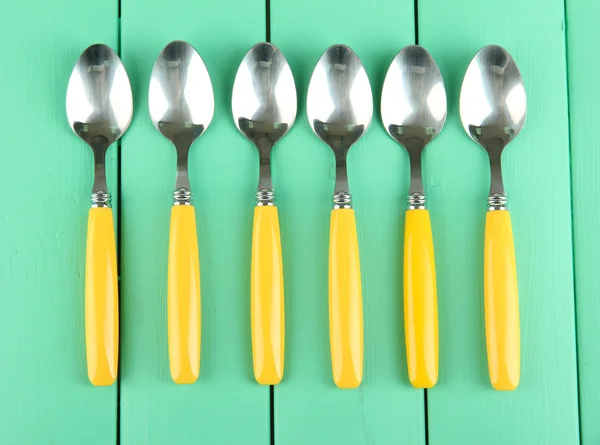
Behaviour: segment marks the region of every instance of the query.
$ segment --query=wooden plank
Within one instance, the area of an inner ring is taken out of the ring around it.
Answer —
[[[569,445],[579,443],[570,203],[569,148],[563,1],[559,0],[525,2],[514,0],[499,2],[419,0],[419,42],[430,50],[440,65],[448,89],[449,118],[436,146],[428,149],[427,168],[434,182],[430,200],[436,237],[440,314],[441,363],[439,385],[429,392],[429,444],[434,445],[465,443],[506,444],[546,444]],[[490,43],[501,44],[513,55],[523,74],[528,95],[528,117],[524,130],[504,154],[504,178],[509,195],[516,249],[520,296],[522,365],[521,384],[515,392],[496,392],[490,386],[487,371],[483,314],[482,278],[485,201],[489,186],[489,169],[486,153],[465,135],[460,123],[458,100],[462,78],[470,60],[479,48]]]
[[[259,386],[253,379],[250,343],[249,292],[251,229],[257,173],[255,168],[256,156],[238,132],[231,118],[231,90],[236,69],[246,51],[257,41],[265,40],[265,1],[191,2],[175,0],[166,8],[162,1],[122,0],[122,57],[131,69],[137,113],[129,133],[123,143],[122,171],[123,229],[122,273],[123,277],[123,357],[121,399],[121,443],[125,445],[148,444],[268,444],[270,419],[269,388]],[[170,41],[177,39],[187,40],[200,52],[211,75],[215,94],[215,116],[208,130],[193,146],[190,155],[190,180],[194,190],[201,262],[202,302],[202,352],[200,378],[195,385],[176,386],[170,379],[167,353],[166,282],[169,220],[175,177],[175,149],[152,125],[147,109],[147,91],[151,69],[161,49]]]
[[[600,2],[586,2],[571,0],[566,2],[570,129],[575,268],[576,300],[581,439],[583,444],[600,443],[600,425],[598,421],[598,408],[600,404],[600,384],[598,380],[600,373],[600,356],[598,352],[600,341],[600,300],[598,296],[600,281],[597,266],[600,262],[600,236],[597,229],[600,211],[596,203],[600,188],[597,167],[600,163],[600,149],[595,132],[600,113],[600,84],[596,73],[600,65],[597,57],[590,57],[590,45],[596,45],[600,40]]]
[[[297,123],[274,150],[274,179],[280,213],[286,286],[286,364],[284,380],[275,389],[275,443],[288,445],[301,444],[424,444],[425,438],[423,390],[412,389],[407,377],[403,329],[401,280],[402,237],[405,200],[408,188],[408,157],[385,133],[379,117],[379,99],[382,82],[390,62],[401,47],[414,42],[413,1],[387,1],[377,3],[377,8],[366,8],[359,0],[339,0],[324,2],[313,0],[271,0],[271,37],[288,58],[295,76],[299,98]],[[353,48],[365,64],[373,88],[375,114],[371,128],[350,152],[348,161],[350,180],[357,218],[362,268],[365,334],[365,374],[361,388],[354,390],[339,390],[332,381],[329,351],[327,279],[329,220],[334,181],[334,161],[331,150],[312,133],[306,115],[305,102],[308,83],[315,64],[327,47],[336,43],[344,43]]]
[[[0,184],[4,191],[0,198],[0,334],[2,340],[0,374],[0,443],[25,445],[46,443],[104,445],[116,442],[116,387],[94,388],[87,379],[84,331],[84,282],[87,215],[93,178],[93,156],[91,150],[70,130],[65,113],[65,93],[70,74],[77,59],[88,45],[99,42],[117,47],[117,0],[83,4],[74,0],[57,0],[52,2],[13,2],[5,7],[0,23],[0,37],[4,42],[0,49],[0,119],[3,123],[3,159],[0,165]],[[117,146],[109,150],[107,160],[110,191],[116,196]],[[94,16],[93,25],[81,18]]]

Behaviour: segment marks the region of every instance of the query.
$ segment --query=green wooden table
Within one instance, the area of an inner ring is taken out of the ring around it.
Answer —
[[[599,57],[600,1],[586,0],[506,0],[499,2],[472,0],[233,0],[211,2],[176,0],[31,0],[5,3],[0,20],[0,121],[3,134],[0,182],[0,444],[173,445],[267,444],[288,445],[469,445],[600,444],[600,272],[599,142],[596,135],[600,110]],[[427,391],[413,389],[408,382],[404,347],[401,284],[403,219],[408,181],[408,156],[386,135],[377,112],[368,134],[350,151],[349,167],[357,217],[362,264],[365,325],[365,377],[360,389],[341,391],[333,385],[330,372],[327,307],[328,220],[333,186],[333,158],[328,148],[312,134],[305,116],[305,95],[310,74],[321,53],[332,43],[346,43],[358,52],[372,81],[376,111],[387,65],[402,46],[419,42],[437,59],[447,86],[449,113],[444,131],[425,151],[424,167],[436,248],[440,323],[440,376],[438,386]],[[483,232],[489,173],[487,155],[463,134],[458,115],[458,97],[463,74],[476,50],[493,42],[509,49],[523,72],[529,100],[529,117],[523,132],[505,152],[505,182],[510,195],[519,276],[522,337],[522,379],[517,392],[503,393],[493,391],[487,377],[482,298]],[[98,41],[118,49],[130,74],[135,100],[134,121],[119,146],[109,150],[109,177],[120,240],[121,354],[119,382],[110,388],[94,388],[86,381],[83,314],[85,232],[93,165],[91,151],[70,132],[64,110],[66,84],[75,60],[86,46]],[[253,381],[249,333],[249,273],[253,199],[258,172],[256,151],[236,130],[230,114],[231,89],[238,62],[253,44],[268,38],[285,52],[294,73],[299,94],[298,122],[277,147],[273,158],[284,251],[287,320],[286,375],[276,388],[261,387]],[[169,216],[175,165],[174,149],[152,126],[147,109],[148,78],[155,58],[166,42],[184,38],[199,50],[213,79],[216,99],[215,121],[191,151],[191,180],[195,190],[202,274],[203,340],[201,377],[194,386],[176,386],[169,378],[166,332],[166,270]]]

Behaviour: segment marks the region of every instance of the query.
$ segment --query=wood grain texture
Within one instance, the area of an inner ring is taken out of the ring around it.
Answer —
[[[275,389],[275,443],[287,445],[372,444],[425,444],[424,391],[413,389],[408,380],[404,345],[401,284],[403,216],[408,185],[408,157],[402,148],[393,142],[385,132],[379,117],[380,90],[389,64],[401,47],[414,42],[413,1],[384,1],[370,8],[359,0],[335,0],[324,2],[313,0],[271,0],[271,39],[285,54],[295,76],[299,100],[298,116],[294,127],[275,148],[273,161],[274,181],[280,213],[286,292],[286,363],[284,379]],[[329,45],[343,42],[355,50],[365,65],[373,89],[375,114],[369,131],[350,151],[348,160],[350,184],[356,213],[363,286],[365,364],[363,384],[356,390],[341,390],[334,385],[331,372],[328,321],[328,253],[329,221],[334,183],[334,157],[330,149],[314,135],[308,123],[305,106],[308,83],[315,64]]]
[[[570,201],[569,150],[563,1],[553,0],[544,2],[511,0],[499,2],[419,0],[419,42],[432,52],[444,76],[448,94],[449,118],[435,146],[427,149],[425,167],[432,181],[429,194],[437,252],[440,323],[440,378],[437,387],[428,392],[429,445],[485,443],[493,445],[510,444],[574,445],[579,443],[578,424]],[[483,235],[486,197],[489,187],[489,169],[486,153],[466,136],[460,124],[458,101],[461,83],[469,61],[480,47],[494,43],[504,46],[514,57],[522,72],[528,95],[528,118],[523,131],[504,153],[504,174],[513,224],[520,295],[521,331],[521,384],[515,392],[496,392],[491,388],[487,372],[483,315]]]
[[[577,329],[581,438],[582,444],[589,445],[600,443],[600,424],[598,420],[600,405],[600,325],[598,321],[600,317],[600,275],[597,270],[600,263],[600,233],[597,228],[600,217],[600,208],[597,203],[600,192],[598,169],[600,162],[600,149],[596,128],[600,119],[600,84],[597,73],[600,66],[596,48],[600,38],[600,2],[587,2],[579,0],[568,0],[566,3],[571,156],[573,221],[574,229],[574,241]]]
[[[265,39],[265,3],[261,0],[239,0],[211,3],[174,0],[165,7],[164,1],[122,0],[122,56],[131,74],[137,113],[123,144],[122,161],[123,239],[122,262],[123,287],[123,311],[121,406],[121,445],[222,444],[269,444],[269,388],[258,385],[253,378],[250,335],[250,261],[252,222],[257,174],[257,155],[235,128],[231,115],[231,90],[236,69],[246,51],[256,42]],[[194,385],[175,385],[169,376],[166,303],[169,218],[175,179],[175,148],[152,125],[148,114],[147,93],[151,69],[159,53],[168,41],[182,39],[194,45],[204,59],[212,79],[215,96],[215,114],[212,124],[190,150],[190,181],[194,191],[199,243],[202,311],[202,340],[200,377]]]
[[[4,5],[0,21],[0,37],[4,43],[0,48],[0,124],[2,131],[3,158],[0,165],[0,280],[0,443],[25,445],[52,444],[70,445],[89,444],[106,445],[116,443],[116,387],[94,388],[87,379],[85,355],[84,305],[85,254],[87,219],[93,175],[93,157],[91,149],[73,133],[68,124],[65,109],[66,88],[72,68],[80,54],[90,44],[101,42],[117,48],[117,0],[83,4],[75,0],[57,0],[52,2],[14,2]],[[109,187],[116,198],[117,147],[113,145],[107,155]],[[80,18],[94,16],[94,27]]]

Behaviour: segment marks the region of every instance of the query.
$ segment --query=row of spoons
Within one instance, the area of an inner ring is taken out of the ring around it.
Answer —
[[[489,375],[494,389],[514,390],[520,381],[519,320],[516,271],[511,224],[502,182],[500,159],[503,148],[520,132],[526,117],[526,97],[521,75],[511,56],[500,46],[486,46],[477,53],[466,71],[460,98],[460,115],[467,134],[488,151],[492,173],[485,237],[484,295]],[[347,46],[335,45],[327,49],[318,62],[311,77],[306,102],[308,118],[315,134],[333,150],[336,163],[336,177],[330,225],[329,277],[330,344],[333,379],[339,388],[355,388],[361,384],[363,371],[363,321],[360,264],[356,225],[346,168],[346,156],[351,146],[365,134],[372,120],[373,104],[370,82],[358,56]],[[381,116],[387,133],[408,151],[410,162],[410,185],[405,226],[404,261],[404,310],[407,359],[410,382],[417,388],[431,388],[438,379],[438,324],[436,278],[431,225],[421,178],[421,152],[443,129],[447,112],[445,87],[437,64],[424,48],[414,45],[403,48],[391,63],[382,89]],[[271,148],[290,130],[297,116],[297,95],[292,72],[280,49],[265,41],[252,47],[239,66],[233,87],[232,110],[236,127],[258,148],[260,164],[252,241],[251,285],[251,323],[254,375],[260,384],[276,384],[282,381],[284,366],[285,325],[283,271],[278,214],[270,169]],[[193,383],[199,377],[201,317],[199,262],[196,223],[187,163],[190,145],[207,130],[214,113],[214,97],[209,74],[198,52],[187,42],[173,41],[162,50],[152,70],[148,99],[151,119],[158,130],[175,145],[177,156],[176,183],[171,214],[168,267],[168,340],[171,377],[177,383]],[[95,385],[111,385],[116,378],[118,358],[118,296],[115,239],[104,165],[106,149],[126,131],[132,118],[133,104],[129,80],[119,57],[107,45],[94,45],[86,49],[74,67],[67,91],[67,114],[72,130],[93,149],[96,167],[88,225],[86,264],[86,351],[89,380]]]

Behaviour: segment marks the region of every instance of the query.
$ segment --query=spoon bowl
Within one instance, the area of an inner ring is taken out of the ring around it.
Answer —
[[[283,54],[275,45],[265,42],[257,44],[250,49],[243,59],[237,72],[233,88],[232,99],[232,111],[235,123],[242,134],[258,146],[264,144],[271,146],[287,133],[295,121],[297,109],[297,103],[296,90],[292,73],[288,63]]]
[[[468,135],[476,142],[486,149],[500,150],[516,137],[524,126],[527,114],[527,99],[522,76],[515,62],[509,53],[502,47],[495,45],[491,45],[483,48],[475,55],[466,72],[460,94],[460,115],[463,126]]]
[[[389,68],[383,85],[381,101],[381,115],[384,126],[389,135],[407,149],[414,144],[408,143],[412,139],[417,139],[423,147],[437,137],[444,125],[447,113],[446,95],[445,88],[441,73],[433,58],[422,46],[411,45],[403,48],[394,59]]]
[[[345,158],[348,150],[366,131],[371,123],[373,111],[372,93],[368,77],[362,63],[354,51],[345,45],[334,45],[325,51],[319,60],[310,79],[306,103],[308,119],[312,128],[316,135],[333,149],[338,163],[343,161],[345,173]]]
[[[101,138],[107,147],[121,137],[128,128],[132,118],[133,110],[133,99],[129,79],[122,62],[116,53],[108,46],[101,44],[96,44],[89,47],[82,53],[73,70],[68,85],[66,99],[66,108],[68,121],[74,132],[90,146],[97,146],[97,139]]]
[[[211,122],[214,114],[214,97],[211,80],[203,60],[197,52],[189,43],[182,41],[172,41],[161,51],[151,73],[148,101],[151,119],[154,125],[163,135],[174,143],[179,155],[188,152],[190,144],[205,131]]]

